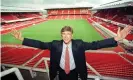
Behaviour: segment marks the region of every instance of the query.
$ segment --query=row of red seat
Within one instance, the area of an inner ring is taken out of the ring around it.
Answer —
[[[33,67],[38,61],[44,57],[49,58],[50,56],[50,51],[48,50],[44,50],[40,55],[35,58],[25,66],[28,66]],[[46,68],[46,65],[44,65],[44,60],[36,67],[40,68],[44,68],[42,69]],[[49,61],[48,62],[49,64]]]
[[[123,78],[127,78],[129,79],[133,77],[133,65],[128,62],[121,57],[117,54],[113,53],[108,53],[104,52],[100,53],[94,52],[86,52],[86,59],[87,63],[88,63],[98,72],[102,75],[104,76],[117,77]],[[36,57],[29,62],[24,66],[33,67],[41,58],[45,57],[49,58],[50,56],[50,52],[49,50],[45,50],[41,53],[39,53],[43,50],[34,49],[30,48],[19,48],[17,49],[13,49],[7,52],[3,51],[6,49],[2,49],[1,60],[2,63],[8,64],[21,65],[23,64],[35,56],[36,56]],[[42,61],[37,67],[37,68],[41,68],[45,69],[46,68],[44,64],[44,61]],[[133,56],[131,56],[127,54],[126,53],[126,57],[124,53],[124,57],[132,61],[133,57]],[[95,75],[95,74],[92,70],[88,69],[89,74]],[[49,65],[49,60],[48,63]],[[37,56],[35,55],[39,55]]]
[[[98,72],[102,75],[107,76],[113,77],[128,78],[130,77],[131,79],[133,76],[133,65],[129,63],[118,55],[119,54],[107,53],[101,53],[90,52],[86,53],[86,59],[89,64]],[[133,58],[133,56],[129,56],[132,58]]]
[[[90,10],[86,9],[60,9],[58,10],[48,10],[48,14],[51,15],[66,14],[90,14],[92,12]]]
[[[2,47],[1,50],[1,52],[5,53],[6,52],[10,50],[15,49],[15,47]]]
[[[45,19],[41,18],[35,18],[33,19],[19,22],[7,23],[0,26],[2,26],[1,31],[2,34],[9,32],[12,28],[20,29],[21,28],[27,27],[31,25],[45,21]]]
[[[2,28],[4,28],[4,29],[13,27],[18,26],[16,27],[21,26],[23,26],[29,24],[31,24],[44,20],[40,18],[36,18],[36,19],[29,20],[27,21],[17,22],[4,24],[3,23]]]
[[[54,15],[56,16],[51,15],[50,17],[49,15],[47,19],[86,19],[90,17],[90,15]]]
[[[110,30],[115,33],[117,33],[118,29],[119,26],[109,23],[106,22],[100,19],[94,17],[90,19],[94,20],[96,22],[100,23],[102,26]],[[127,40],[132,41],[133,39],[133,34],[131,33],[129,33],[126,38]]]
[[[1,14],[1,17],[2,21],[15,20],[20,19],[18,18],[12,14]]]
[[[122,23],[127,24],[133,25],[133,8],[131,7],[126,7],[124,8],[119,8],[115,9],[117,8],[112,9],[108,9],[100,10],[93,15],[96,16],[107,19],[118,22]]]
[[[9,52],[2,51],[1,56],[1,62],[7,64],[21,65],[28,61],[29,60],[33,57],[40,52],[40,50],[31,48],[17,48],[13,49],[8,51]]]
[[[133,63],[133,55],[124,54],[120,54],[124,57],[125,57],[125,58]]]
[[[42,16],[38,13],[1,13],[1,18],[2,22],[7,21],[13,20],[17,20],[27,18],[32,18]]]

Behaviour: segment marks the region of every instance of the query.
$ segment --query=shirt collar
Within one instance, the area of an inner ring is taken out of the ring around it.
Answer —
[[[68,48],[70,48],[72,43],[72,40],[68,45]],[[63,46],[66,47],[67,47],[67,46],[63,41]]]

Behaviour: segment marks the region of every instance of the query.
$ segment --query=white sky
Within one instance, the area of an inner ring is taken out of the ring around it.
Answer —
[[[49,7],[53,8],[58,7],[58,8],[63,7],[84,7],[97,6],[101,4],[108,3],[108,2],[117,1],[115,0],[1,0],[2,4],[2,5],[7,6],[13,6],[28,7],[43,8],[49,8]]]
[[[51,8],[58,7],[58,8],[61,7],[93,7],[91,6],[95,7],[101,4],[108,3],[108,2],[117,1],[115,0],[43,0],[44,5],[45,3],[44,8],[46,8],[53,7]]]
[[[115,0],[44,0],[44,4],[50,6],[57,7],[63,7],[68,6],[66,7],[77,6],[86,6],[84,7],[93,6],[97,6],[101,4],[108,3],[108,2],[117,1]],[[48,4],[49,4],[50,5],[48,5]],[[53,4],[54,4],[54,5],[53,6]]]

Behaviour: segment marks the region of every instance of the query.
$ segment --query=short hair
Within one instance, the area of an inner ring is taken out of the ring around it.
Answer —
[[[64,26],[61,30],[61,33],[67,31],[71,31],[69,32],[73,33],[73,31],[72,27],[68,26]]]

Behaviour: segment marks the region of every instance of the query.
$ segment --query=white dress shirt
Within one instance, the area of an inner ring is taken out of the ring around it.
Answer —
[[[72,51],[72,45],[71,41],[67,46],[64,42],[63,41],[63,46],[62,50],[63,48],[61,57],[60,62],[60,66],[64,71],[65,67],[65,52],[66,54],[65,50],[66,52],[66,47],[68,46],[69,55],[70,57],[69,56],[70,60],[69,59],[70,63],[70,70],[76,69],[74,68],[76,67],[75,64]]]

